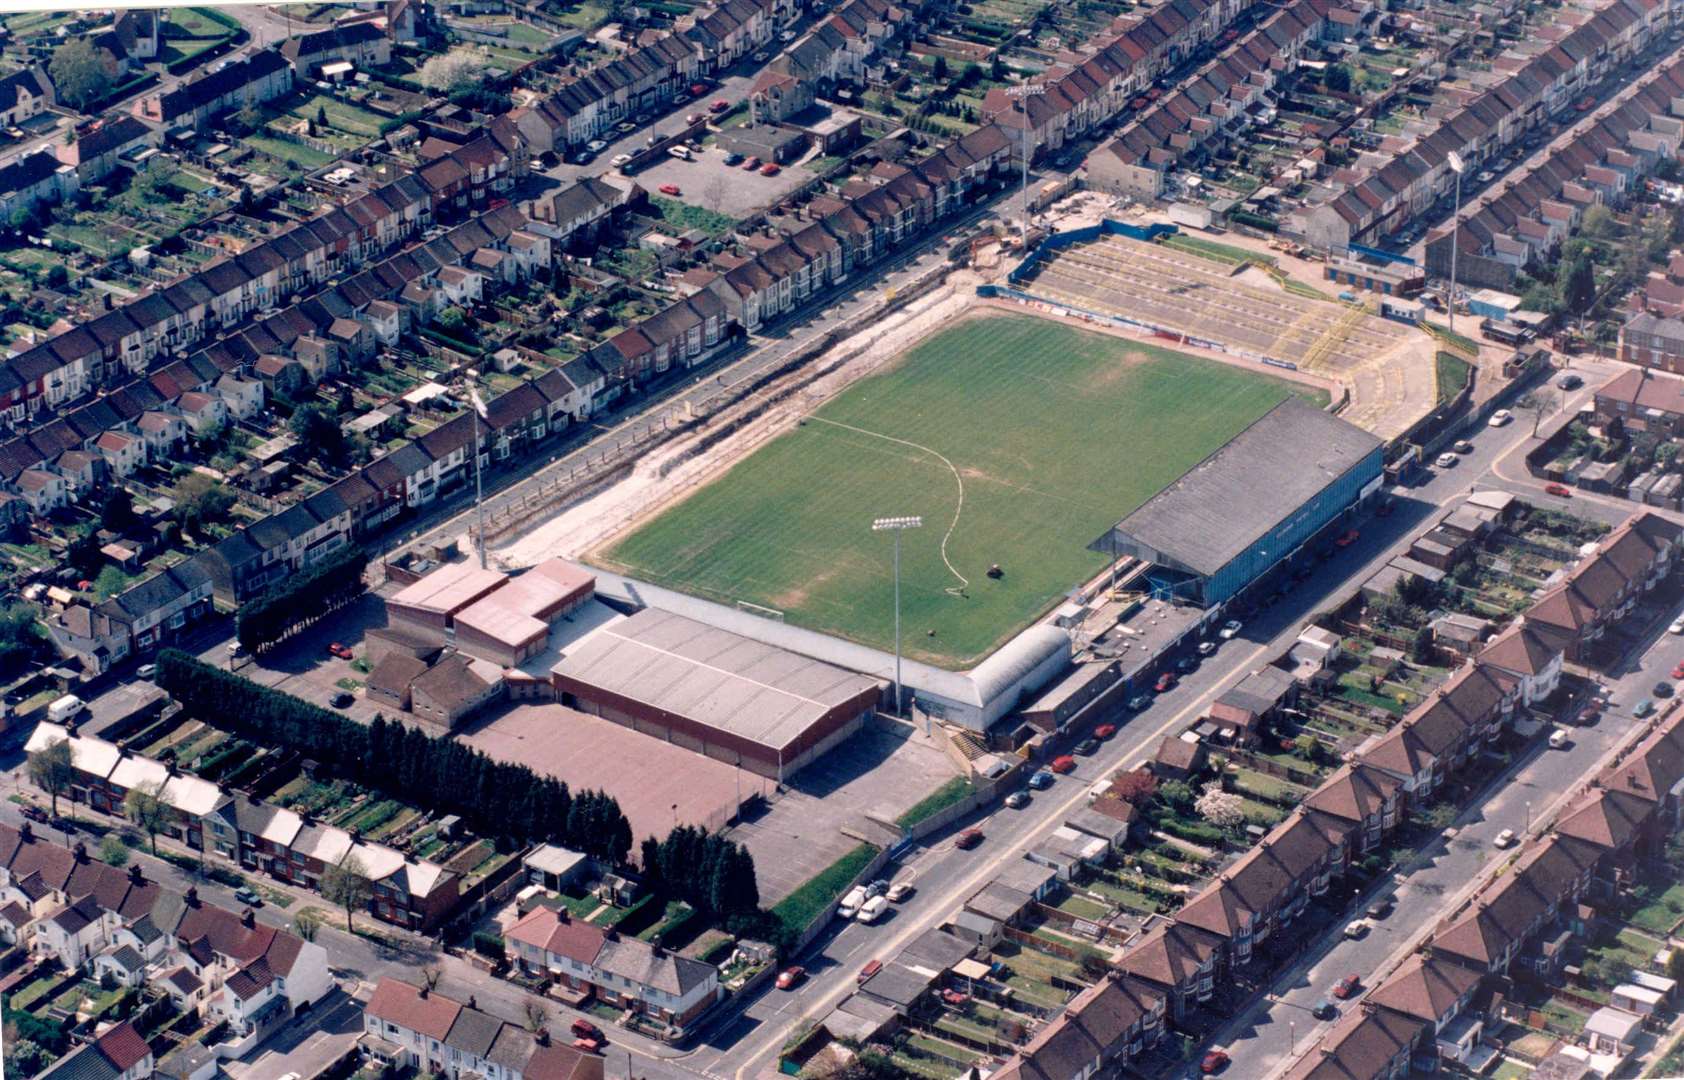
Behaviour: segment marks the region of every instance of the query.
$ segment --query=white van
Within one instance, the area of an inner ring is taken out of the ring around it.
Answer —
[[[1551,734],[1548,740],[1548,744],[1551,749],[1561,749],[1565,748],[1570,740],[1570,734],[1564,729],[1557,728]]]
[[[850,919],[856,917],[867,900],[865,889],[861,886],[855,886],[842,900],[838,908],[837,914],[841,917]]]
[[[682,160],[687,161],[691,160],[691,153],[688,147],[684,145],[676,145],[668,148],[667,152],[669,156]]]
[[[856,921],[866,924],[874,923],[889,908],[889,902],[886,896],[879,895],[870,899],[861,907],[856,917]]]
[[[48,717],[51,723],[62,725],[79,715],[85,708],[84,701],[75,695],[64,695],[50,703],[48,709]]]

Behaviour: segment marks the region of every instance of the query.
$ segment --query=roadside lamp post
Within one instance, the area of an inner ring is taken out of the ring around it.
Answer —
[[[1451,240],[1452,244],[1450,268],[1450,290],[1447,304],[1450,332],[1455,333],[1457,265],[1459,250],[1459,237],[1462,179],[1465,168],[1465,164],[1459,154],[1451,150],[1447,157],[1447,161],[1455,176],[1455,199]]]
[[[1021,86],[1009,88],[1005,92],[1014,98],[1013,109],[1022,114],[1022,137],[1020,145],[1022,159],[1021,220],[1022,251],[1027,256],[1027,242],[1029,211],[1027,192],[1028,162],[1031,155],[1031,124],[1025,97],[1046,94],[1046,87],[1042,84],[1027,84]]]
[[[902,675],[900,593],[900,560],[901,532],[922,527],[921,515],[881,517],[872,522],[872,530],[878,532],[889,531],[894,537],[893,575],[894,585],[894,646],[895,650],[894,709],[897,716],[902,713]]]

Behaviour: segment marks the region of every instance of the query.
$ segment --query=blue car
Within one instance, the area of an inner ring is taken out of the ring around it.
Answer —
[[[1034,773],[1027,782],[1027,786],[1036,790],[1041,790],[1051,787],[1055,780],[1054,774],[1044,768]]]

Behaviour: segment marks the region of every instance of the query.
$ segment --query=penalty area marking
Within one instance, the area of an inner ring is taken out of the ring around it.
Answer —
[[[953,518],[941,541],[940,553],[947,568],[960,583],[958,587],[947,587],[944,591],[950,595],[962,598],[969,581],[953,564],[947,554],[948,543],[955,530],[963,511],[965,489],[961,473],[945,455],[928,447],[903,439],[814,415],[806,420],[824,423],[853,432],[909,447],[934,456],[949,468],[958,486],[958,501]]]

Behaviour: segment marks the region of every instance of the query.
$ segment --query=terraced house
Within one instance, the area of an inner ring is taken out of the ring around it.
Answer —
[[[407,1066],[445,1077],[475,1076],[488,1080],[602,1080],[604,1058],[553,1042],[548,1031],[533,1033],[478,1009],[472,998],[465,1004],[422,987],[384,977],[364,1008],[364,1052],[392,1066]]]

